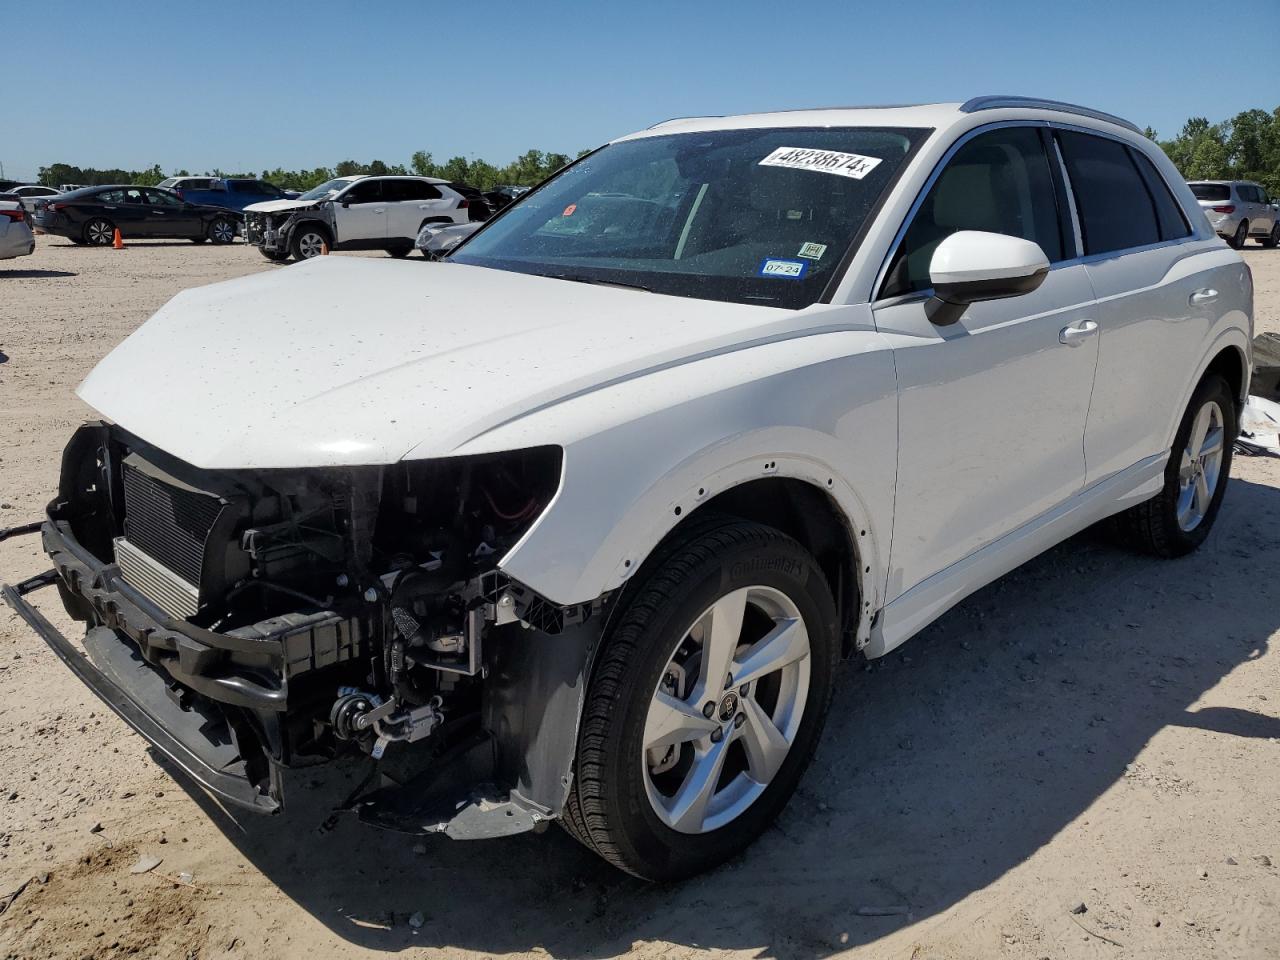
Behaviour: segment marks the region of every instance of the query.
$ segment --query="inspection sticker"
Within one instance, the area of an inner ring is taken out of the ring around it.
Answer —
[[[827,249],[828,245],[810,242],[805,242],[801,247],[797,256],[810,259],[817,260],[821,258]]]
[[[758,164],[828,173],[854,179],[862,179],[881,163],[881,159],[849,153],[792,147],[779,147]]]
[[[765,259],[759,268],[758,275],[764,277],[795,280],[800,279],[806,274],[809,265],[806,261],[778,259]]]

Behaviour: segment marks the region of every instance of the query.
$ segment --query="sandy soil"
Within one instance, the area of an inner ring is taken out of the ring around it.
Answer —
[[[269,821],[229,814],[167,767],[79,683],[6,607],[0,616],[0,958],[490,956],[581,958],[669,956],[967,958],[1260,958],[1280,955],[1280,671],[1280,461],[1238,459],[1224,511],[1209,542],[1193,557],[1166,564],[1119,551],[1094,535],[1080,536],[971,598],[888,659],[846,665],[822,748],[798,795],[773,829],[736,863],[682,886],[649,887],[614,873],[556,830],[497,843],[413,842],[328,815],[364,771],[357,763],[293,779],[290,815]],[[36,518],[55,487],[59,453],[72,427],[88,413],[71,391],[97,360],[179,289],[274,267],[249,248],[136,243],[122,253],[77,248],[44,236],[35,256],[0,266],[0,526]],[[1280,329],[1280,251],[1248,251],[1257,282],[1259,329]],[[28,538],[0,545],[0,574],[13,581],[44,568],[37,544]],[[73,629],[50,592],[40,603],[60,627]],[[143,852],[163,859],[149,874],[129,872]]]

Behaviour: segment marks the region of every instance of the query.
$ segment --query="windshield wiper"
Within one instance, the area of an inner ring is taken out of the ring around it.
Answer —
[[[600,285],[639,290],[645,292],[654,292],[651,288],[642,284],[622,281],[607,280],[578,275],[558,274],[544,274],[550,278],[595,285]]]

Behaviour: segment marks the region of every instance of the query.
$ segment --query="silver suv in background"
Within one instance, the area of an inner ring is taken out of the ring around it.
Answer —
[[[1214,230],[1235,249],[1240,249],[1249,238],[1257,239],[1264,247],[1273,248],[1280,244],[1280,216],[1277,212],[1277,200],[1268,197],[1264,188],[1256,183],[1248,181],[1197,181],[1188,183]]]

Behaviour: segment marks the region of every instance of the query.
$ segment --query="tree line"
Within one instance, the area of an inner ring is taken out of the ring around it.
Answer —
[[[430,152],[419,150],[413,154],[408,164],[397,163],[391,164],[377,159],[367,162],[346,159],[330,167],[296,170],[286,170],[280,167],[258,171],[230,171],[217,169],[195,172],[182,169],[167,173],[157,164],[145,170],[101,169],[57,163],[39,167],[38,182],[44,185],[78,184],[88,186],[119,184],[155,185],[170,176],[201,176],[262,179],[284,188],[304,191],[336,177],[358,175],[414,175],[434,177],[468,184],[484,191],[499,185],[534,186],[571,161],[571,157],[563,153],[530,149],[501,168],[483,159],[472,160],[456,155],[442,163],[435,160]]]
[[[1189,180],[1215,179],[1250,180],[1261,184],[1271,197],[1280,197],[1280,106],[1269,112],[1260,108],[1243,111],[1232,118],[1215,124],[1203,117],[1193,117],[1186,122],[1177,136],[1169,140],[1161,140],[1156,132],[1149,128],[1144,133],[1156,141],[1173,161],[1182,175]]]
[[[1186,179],[1241,179],[1257,181],[1274,197],[1280,196],[1280,106],[1272,110],[1251,109],[1216,124],[1201,116],[1188,119],[1176,137],[1165,141],[1150,127],[1145,131],[1169,156]],[[533,186],[571,161],[569,155],[532,149],[501,168],[483,159],[469,160],[458,155],[440,164],[425,150],[415,151],[408,164],[343,160],[334,166],[300,170],[265,169],[260,172],[231,172],[216,169],[195,175],[261,178],[284,188],[305,190],[338,176],[361,174],[385,175],[408,174],[437,177],[487,190],[501,184]],[[66,183],[93,185],[112,183],[157,184],[167,176],[193,175],[184,169],[167,174],[157,165],[143,171],[101,170],[56,163],[39,169],[39,183],[54,186]]]

